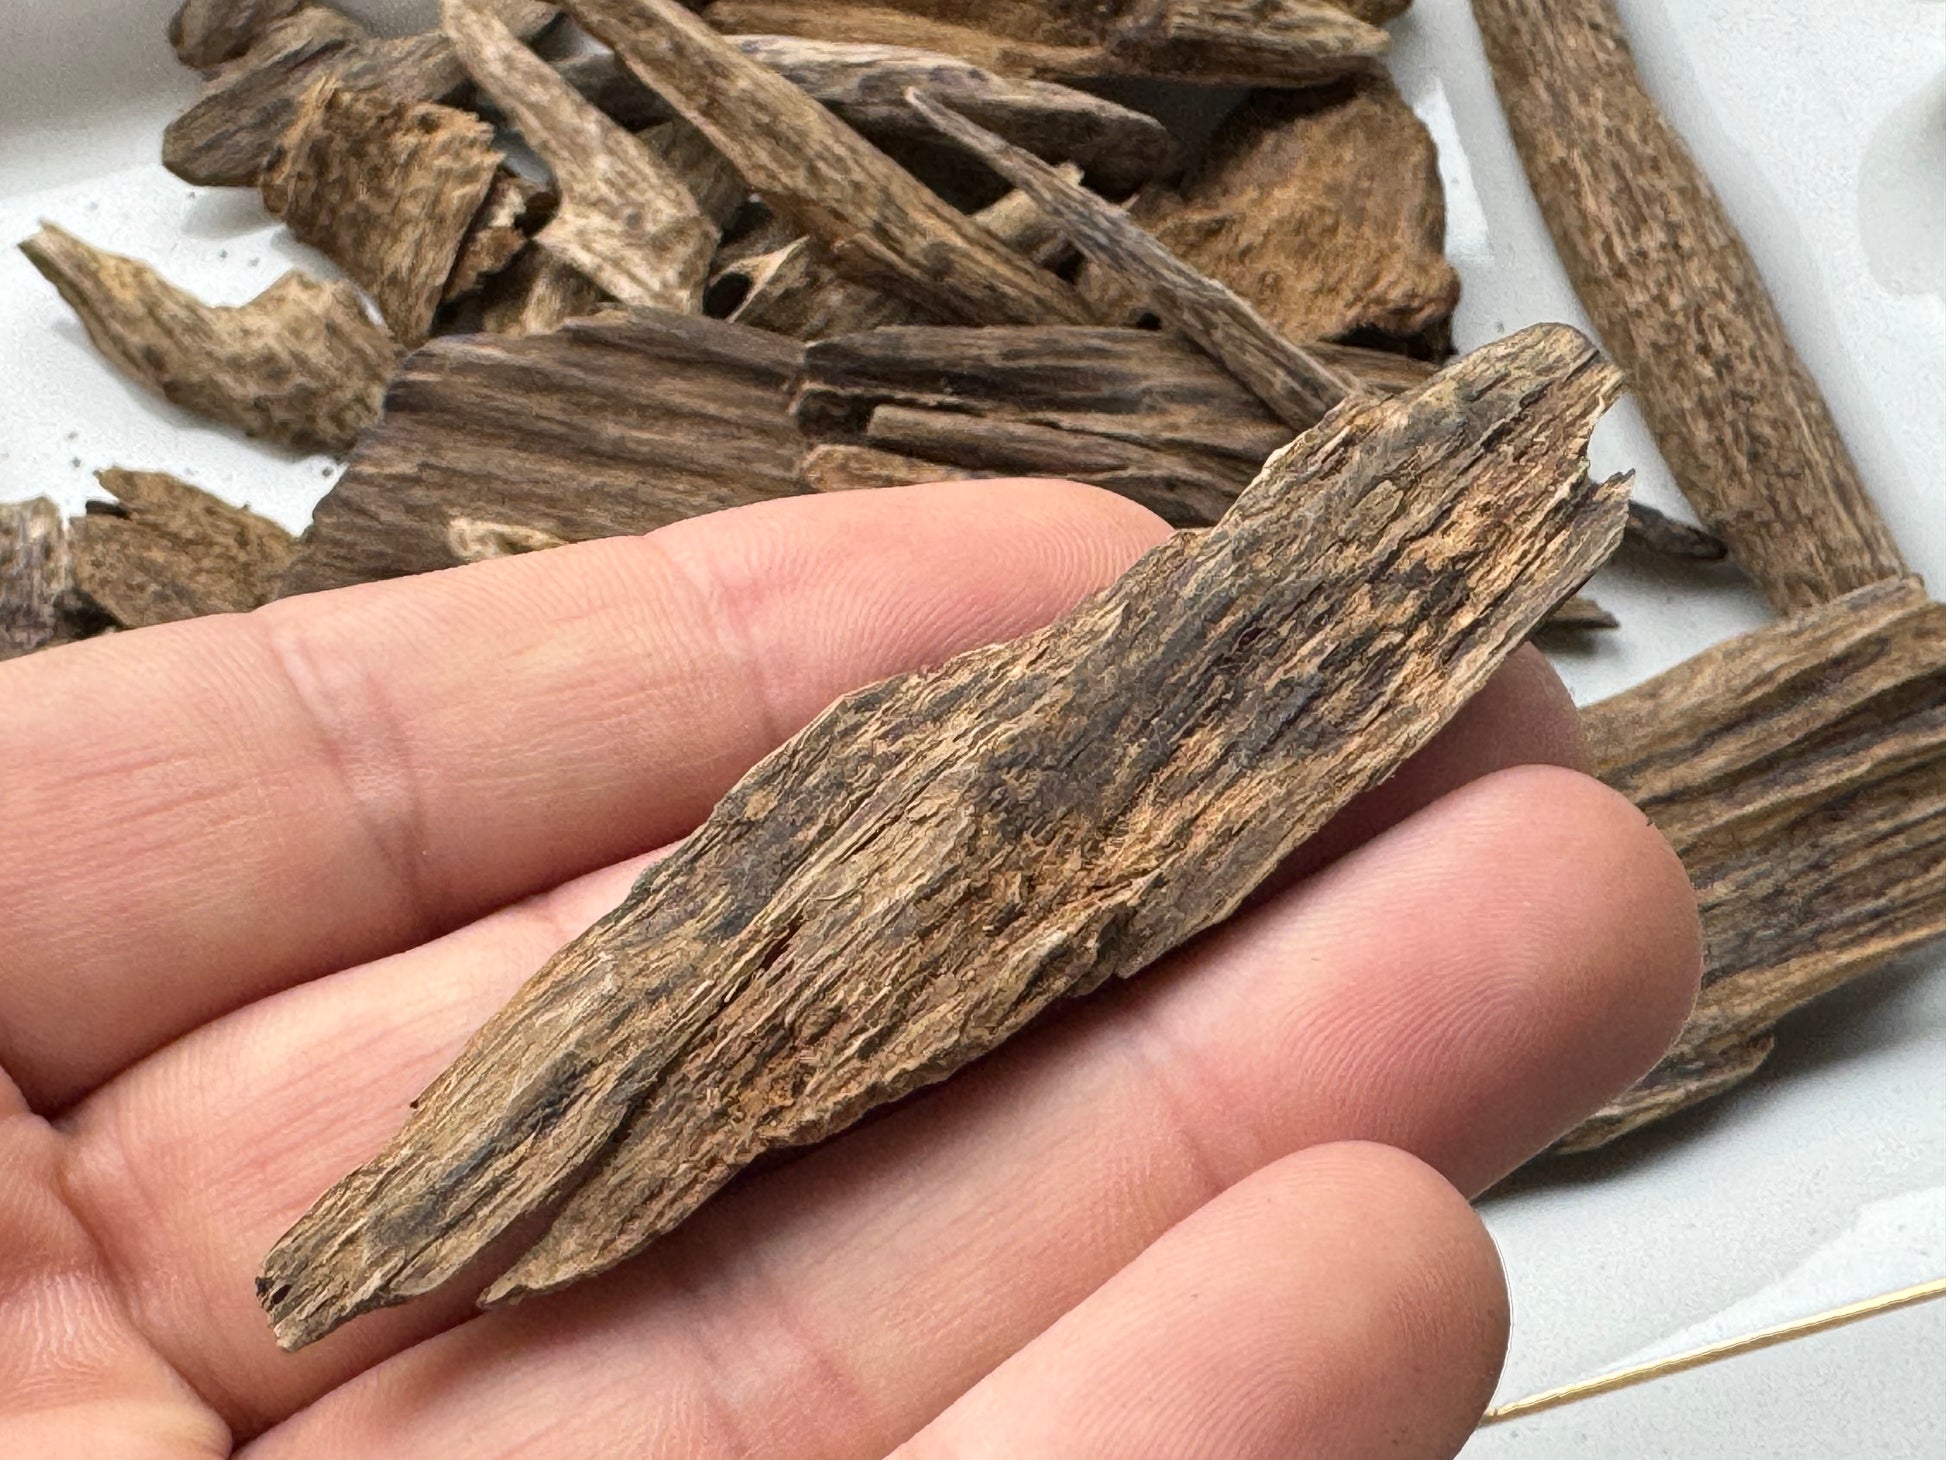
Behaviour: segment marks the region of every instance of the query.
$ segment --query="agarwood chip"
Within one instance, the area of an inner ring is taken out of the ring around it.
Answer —
[[[1625,541],[1657,555],[1706,562],[1721,561],[1728,555],[1727,545],[1714,534],[1671,517],[1640,501],[1631,501]]]
[[[90,502],[87,514],[74,520],[70,533],[76,586],[123,628],[135,628],[210,614],[248,611],[268,601],[295,548],[297,540],[278,524],[220,499],[168,474],[111,468],[96,474],[118,505]]]
[[[1244,298],[1177,258],[1118,208],[915,89],[908,100],[949,139],[971,151],[1048,213],[1091,261],[1148,299],[1162,316],[1199,344],[1294,428],[1305,429],[1357,385],[1316,355],[1288,339]]]
[[[289,129],[265,169],[259,185],[266,206],[301,239],[327,254],[370,294],[395,337],[410,349],[426,340],[472,226],[502,171],[492,127],[466,112],[430,103],[401,101],[325,79],[306,94]]]
[[[858,282],[903,295],[939,315],[973,323],[1083,322],[1084,304],[1065,283],[996,240],[785,79],[749,58],[673,0],[573,0],[572,14],[708,138],[772,208],[824,245],[838,270]]]
[[[1129,204],[1129,216],[1184,262],[1232,288],[1290,338],[1301,341],[1374,334],[1440,348],[1459,293],[1459,279],[1444,256],[1445,206],[1433,140],[1386,76],[1378,74],[1324,90],[1296,93],[1258,92],[1222,125],[1193,171],[1177,186],[1153,184]],[[1077,281],[1084,294],[1101,292],[1100,317],[1133,320],[1148,303],[1117,290],[1093,268]]]
[[[66,523],[51,500],[40,498],[16,503],[0,503],[0,660],[13,658],[78,637],[73,628],[76,600]]]
[[[644,128],[637,136],[654,150],[681,181],[705,218],[709,219],[720,232],[728,228],[737,214],[753,201],[750,188],[726,157],[695,127],[678,117]]]
[[[540,244],[570,263],[622,303],[690,312],[700,312],[704,287],[719,235],[679,176],[654,150],[600,113],[503,25],[466,0],[445,0],[444,27],[469,72],[551,170],[561,195],[560,208],[538,236]]]
[[[567,541],[641,533],[688,516],[801,491],[795,473],[804,442],[787,410],[789,386],[801,367],[802,347],[775,335],[697,316],[651,311],[612,311],[544,335],[446,337],[406,358],[387,398],[384,418],[361,442],[342,477],[321,502],[281,588],[286,594],[446,568],[458,563],[447,526],[456,517],[533,529]]]
[[[1543,214],[1583,305],[1633,381],[1643,415],[1684,494],[1780,613],[1795,612],[1907,570],[1815,383],[1793,348],[1760,273],[1703,172],[1642,85],[1619,17],[1611,0],[1474,0],[1473,7],[1508,123]]]
[[[491,334],[521,336],[552,333],[570,320],[592,314],[603,307],[604,297],[599,287],[571,265],[537,245],[529,245],[506,270],[488,281],[482,303],[482,329]]]
[[[1591,598],[1577,594],[1571,597],[1553,610],[1539,627],[1541,632],[1575,634],[1593,630],[1610,630],[1620,626],[1616,617]]]
[[[798,479],[809,491],[826,492],[876,489],[945,480],[977,478],[990,474],[937,464],[901,454],[869,447],[827,444],[808,449],[799,464]]]
[[[567,545],[567,539],[534,527],[455,516],[447,525],[446,538],[454,556],[463,564],[551,549]]]
[[[463,241],[442,295],[442,303],[449,304],[478,292],[490,278],[508,268],[529,243],[525,225],[535,209],[550,199],[544,188],[504,168],[496,176]]]
[[[266,29],[249,51],[213,73],[200,100],[165,129],[163,164],[186,181],[203,185],[254,186],[296,116],[299,102],[314,85],[328,78],[348,88],[377,91],[399,101],[437,101],[453,98],[465,87],[465,73],[446,38],[438,32],[392,38],[374,38],[356,22],[315,4]],[[524,37],[536,34],[559,14],[554,7],[529,0],[485,0]]]
[[[1946,932],[1946,606],[1930,602],[1916,579],[1887,580],[1714,647],[1646,683],[1588,708],[1582,717],[1596,772],[1643,810],[1680,855],[1698,896],[1705,942],[1704,987],[1688,1022],[1669,1053],[1645,1079],[1560,1141],[1558,1150],[1588,1149],[1726,1090],[1754,1071],[1770,1047],[1770,1029],[1784,1014]]]
[[[195,69],[208,69],[238,57],[254,45],[271,26],[312,4],[312,0],[185,0],[168,25],[167,37],[181,62]]]
[[[340,453],[349,450],[359,431],[375,419],[398,352],[383,330],[371,322],[355,289],[345,282],[327,285],[292,270],[248,304],[238,307],[210,306],[167,282],[145,264],[96,249],[54,225],[45,224],[21,249],[77,313],[95,346],[129,376],[190,411],[297,449]]]
[[[1285,87],[1314,85],[1371,69],[1390,44],[1384,31],[1353,17],[1353,9],[1378,9],[1386,0],[1363,6],[1335,5],[1325,0],[1112,0],[1089,6],[1021,4],[1008,0],[973,0],[943,8],[931,0],[883,0],[879,3],[828,3],[824,0],[718,0],[705,12],[709,23],[724,31],[904,46],[941,52],[1003,74],[1050,78],[1144,75],[1214,84]]]
[[[620,907],[554,957],[425,1093],[387,1150],[326,1194],[267,1256],[258,1291],[286,1348],[309,1343],[352,1315],[438,1287],[513,1223],[566,1197],[546,1235],[484,1295],[491,1304],[554,1288],[612,1266],[682,1220],[737,1171],[769,1150],[820,1139],[989,1051],[1058,1000],[1134,974],[1237,908],[1252,888],[1334,812],[1424,744],[1558,601],[1606,557],[1622,527],[1626,483],[1590,484],[1582,453],[1620,379],[1572,329],[1546,325],[1485,349],[1404,398],[1354,398],[1277,458],[1216,529],[1179,534],[1055,626],[846,696],[745,777],[692,836],[641,879]]]

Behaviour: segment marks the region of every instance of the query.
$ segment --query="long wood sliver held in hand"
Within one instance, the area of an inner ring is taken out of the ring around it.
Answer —
[[[620,1262],[684,1218],[766,1150],[814,1141],[991,1050],[1056,1001],[1137,972],[1228,914],[1294,847],[1429,740],[1541,619],[1608,556],[1624,526],[1626,481],[1591,482],[1583,457],[1592,425],[1619,390],[1619,376],[1575,330],[1543,325],[1475,353],[1404,396],[1349,399],[1272,460],[1215,528],[1180,533],[1053,626],[848,695],[752,770],[681,847],[642,877],[621,905],[550,960],[426,1092],[387,1149],[334,1186],[268,1254],[258,1290],[284,1346],[300,1348],[356,1314],[436,1288],[518,1219],[561,1203],[547,1233],[482,1297],[489,1305],[556,1288]]]

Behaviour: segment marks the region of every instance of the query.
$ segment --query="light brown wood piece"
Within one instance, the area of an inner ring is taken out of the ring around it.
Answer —
[[[1232,290],[1182,262],[1118,208],[916,90],[908,98],[947,137],[976,154],[1051,216],[1090,260],[1148,298],[1159,315],[1186,334],[1262,399],[1287,425],[1304,430],[1358,385],[1356,381],[1332,369],[1321,358],[1284,337],[1262,314]]]
[[[1114,0],[1095,6],[1043,5],[1034,0],[984,0],[980,3],[940,5],[930,0],[884,0],[880,3],[825,3],[821,0],[718,0],[705,13],[710,24],[732,33],[789,35],[828,41],[897,45],[941,52],[1002,74],[1053,79],[1143,75],[1210,84],[1285,87],[1316,85],[1373,68],[1390,44],[1384,31],[1353,17],[1352,8],[1315,0]]]
[[[1916,579],[1886,580],[1713,648],[1640,686],[1587,708],[1582,718],[1597,774],[1640,807],[1680,854],[1698,895],[1705,937],[1704,988],[1688,1023],[1668,1054],[1646,1079],[1562,1140],[1563,1151],[1590,1148],[1732,1087],[1762,1062],[1776,1020],[1820,995],[1946,933],[1946,606],[1930,603]]]
[[[1129,205],[1128,216],[1185,263],[1238,292],[1290,339],[1306,341],[1367,333],[1443,347],[1460,280],[1444,256],[1445,204],[1432,138],[1383,74],[1325,89],[1293,93],[1257,92],[1223,124],[1181,185],[1153,184]],[[1118,310],[1110,297],[1096,305],[1100,316],[1132,322],[1147,302],[1125,294]],[[1100,286],[1098,269],[1077,281],[1085,295]]]
[[[259,181],[264,204],[301,240],[320,249],[370,294],[395,338],[410,349],[426,340],[472,226],[500,174],[503,157],[495,145],[493,128],[467,112],[430,103],[399,101],[374,91],[348,88],[327,77],[307,93]]]
[[[490,278],[506,269],[529,244],[524,224],[531,211],[545,197],[543,188],[503,168],[496,176],[485,199],[468,230],[442,294],[442,303],[450,303],[478,292]]]
[[[942,200],[787,80],[747,57],[673,0],[576,0],[571,11],[581,24],[610,46],[641,79],[662,94],[728,158],[769,205],[828,248],[835,267],[849,278],[908,297],[945,317],[976,323],[1082,322],[1084,305],[1067,285],[1009,248]]]
[[[1509,124],[1548,226],[1581,298],[1606,344],[1629,373],[1644,416],[1684,495],[1780,612],[1795,612],[1906,570],[1811,377],[1792,346],[1756,265],[1704,174],[1642,86],[1620,21],[1610,0],[1475,0],[1473,5]]]
[[[567,545],[567,539],[534,527],[456,516],[448,522],[446,530],[447,543],[456,558],[463,564],[551,549]]]
[[[245,612],[268,601],[295,548],[296,539],[278,524],[220,499],[168,474],[109,468],[96,475],[115,503],[89,502],[87,514],[73,521],[70,531],[76,587],[126,629],[219,613]]]
[[[748,774],[692,836],[640,880],[623,904],[549,961],[426,1092],[388,1148],[326,1193],[267,1256],[258,1291],[286,1348],[309,1343],[352,1315],[438,1287],[520,1218],[558,1205],[547,1233],[483,1295],[489,1304],[549,1290],[611,1267],[684,1219],[735,1173],[768,1151],[818,1140],[987,1053],[1057,1001],[1137,973],[1230,913],[1292,849],[1431,738],[1554,605],[1606,557],[1622,527],[1626,483],[1589,484],[1583,452],[1620,379],[1576,332],[1552,325],[1492,345],[1405,398],[1355,398],[1275,458],[1217,528],[1177,535],[1054,626],[846,696]]]
[[[326,285],[292,270],[243,307],[210,306],[164,280],[145,264],[99,250],[50,223],[20,248],[77,313],[95,346],[125,374],[183,408],[257,436],[306,451],[347,452],[361,429],[375,419],[398,351],[385,332],[369,320],[356,290],[344,283]]]
[[[163,141],[163,164],[185,180],[199,185],[253,186],[295,117],[299,102],[318,81],[330,78],[349,88],[377,91],[402,102],[451,100],[464,88],[465,74],[445,37],[439,32],[375,39],[357,23],[322,6],[312,5],[269,27],[247,53],[213,72],[199,101],[166,128]],[[524,37],[536,34],[559,14],[552,6],[528,0],[485,0]]]
[[[73,635],[75,592],[66,523],[53,502],[44,497],[16,503],[0,503],[0,662],[68,641]]]
[[[387,398],[384,418],[362,441],[340,480],[320,503],[281,589],[286,595],[445,568],[458,562],[447,528],[455,517],[536,530],[567,541],[638,534],[688,516],[801,491],[795,473],[804,442],[788,412],[788,388],[801,366],[801,347],[778,336],[702,317],[667,312],[613,310],[539,336],[448,336],[407,357]]]
[[[601,114],[500,22],[468,0],[445,0],[444,27],[466,69],[551,169],[562,200],[557,213],[537,237],[542,246],[569,262],[621,303],[697,313],[719,234],[679,176],[656,151]]]
[[[312,0],[185,0],[168,25],[167,38],[183,64],[202,71],[236,58],[250,49],[271,26],[312,4]]]
[[[902,47],[842,43],[783,36],[735,37],[738,49],[784,76],[867,137],[931,141],[934,129],[907,104],[904,93],[915,85],[944,98],[959,112],[1047,161],[1077,163],[1106,190],[1119,196],[1167,170],[1179,160],[1179,148],[1161,123],[1151,116],[1082,91],[1052,83],[999,76],[951,55]]]
[[[601,289],[572,266],[538,246],[528,246],[507,269],[488,282],[482,301],[482,329],[489,333],[513,336],[548,334],[562,327],[568,320],[593,314],[604,306]]]
[[[821,492],[877,489],[946,480],[978,478],[990,474],[937,464],[897,453],[861,446],[826,444],[811,447],[799,462],[798,479],[807,490]]]

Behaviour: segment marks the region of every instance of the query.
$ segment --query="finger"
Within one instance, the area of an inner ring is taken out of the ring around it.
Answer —
[[[1167,531],[1157,518],[1111,494],[1069,483],[976,482],[772,502],[676,524],[658,532],[276,604],[257,613],[144,630],[0,665],[0,903],[10,914],[0,953],[0,1061],[41,1109],[56,1107],[166,1039],[269,991],[413,944],[511,900],[683,835],[747,766],[848,688],[1038,626],[1111,579]]]
[[[465,1326],[378,1371],[433,1412],[433,1372],[462,1405],[499,1406],[526,1373],[565,1392],[653,1353],[653,1379],[630,1380],[645,1406],[711,1411],[712,1350],[735,1351],[762,1431],[788,1448],[795,1386],[846,1374],[868,1393],[910,1392],[914,1406],[838,1416],[876,1444],[896,1442],[1180,1216],[1260,1164],[1317,1141],[1375,1137],[1417,1152],[1472,1190],[1497,1177],[1648,1067],[1679,1023],[1698,969],[1693,900],[1666,847],[1634,810],[1591,782],[1562,771],[1506,772],[1448,798],[1221,934],[961,1075],[948,1087],[718,1203],[617,1278]],[[305,986],[191,1038],[102,1092],[77,1112],[71,1187],[113,1257],[146,1330],[228,1413],[270,1418],[347,1375],[343,1366],[408,1337],[417,1308],[370,1316],[293,1360],[276,1352],[248,1290],[259,1256],[331,1179],[384,1144],[419,1087],[515,981],[479,988],[455,934],[444,962],[435,949]],[[323,1399],[309,1424],[346,1424],[368,1401]],[[604,1402],[587,1406],[599,1425],[621,1420]],[[552,946],[545,930],[532,938],[535,962]],[[934,1329],[956,1313],[950,1344]]]
[[[1507,1294],[1492,1240],[1459,1193],[1422,1162],[1384,1146],[1339,1143],[1288,1156],[1231,1187],[1166,1233],[1116,1276],[990,1374],[896,1455],[905,1460],[998,1455],[1242,1460],[1308,1457],[1443,1460],[1459,1451],[1490,1398],[1505,1351]]]

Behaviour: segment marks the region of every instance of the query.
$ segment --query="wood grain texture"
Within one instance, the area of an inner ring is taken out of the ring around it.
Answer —
[[[973,152],[1056,221],[1091,262],[1149,301],[1159,315],[1202,347],[1294,429],[1305,429],[1358,385],[1283,335],[1256,309],[1229,288],[1185,264],[1114,205],[915,89],[908,99],[946,137]]]
[[[795,471],[803,442],[787,410],[787,390],[802,361],[800,346],[774,335],[700,317],[657,311],[610,311],[543,335],[446,337],[406,358],[387,397],[383,419],[360,443],[343,476],[320,503],[281,587],[285,595],[456,566],[447,526],[456,516],[538,530],[568,541],[641,533],[688,516],[799,491]]]
[[[1389,47],[1386,32],[1353,16],[1353,8],[1322,0],[1111,0],[1098,4],[1045,4],[1007,0],[938,4],[928,0],[886,0],[831,4],[816,0],[718,0],[705,13],[711,25],[731,33],[789,35],[819,40],[904,46],[946,53],[998,73],[1049,79],[1148,76],[1210,84],[1283,87],[1315,85],[1372,68]]]
[[[185,0],[168,24],[167,39],[184,65],[203,71],[242,55],[254,45],[270,27],[312,4],[312,0]]]
[[[303,450],[344,452],[377,414],[397,353],[394,343],[367,316],[356,290],[346,283],[326,285],[293,270],[245,306],[210,306],[169,283],[144,264],[99,250],[50,223],[21,248],[76,312],[96,347],[125,374],[185,409],[253,435]]]
[[[946,203],[787,80],[747,56],[673,0],[575,0],[571,13],[721,150],[768,204],[826,247],[836,268],[854,280],[906,296],[943,317],[974,323],[1082,322],[1083,303],[1064,282],[1035,266]]]
[[[1660,676],[1586,710],[1582,718],[1598,775],[1641,807],[1679,853],[1697,891],[1705,935],[1705,984],[1695,1010],[1671,1051],[1646,1079],[1561,1141],[1564,1151],[1591,1148],[1727,1089],[1758,1067],[1779,1017],[1946,931],[1946,606],[1930,603],[1916,579],[1885,580],[1709,650]]]
[[[66,523],[57,507],[47,497],[12,503],[0,503],[0,662],[62,643],[77,635],[73,631],[75,592]]]
[[[638,882],[623,904],[554,957],[428,1090],[387,1150],[333,1187],[268,1254],[258,1292],[287,1348],[310,1342],[352,1315],[435,1288],[513,1222],[567,1195],[545,1235],[484,1296],[492,1304],[551,1289],[612,1266],[682,1220],[734,1173],[768,1150],[816,1140],[987,1052],[1057,1001],[1134,974],[1230,912],[1296,845],[1430,738],[1541,618],[1606,556],[1622,526],[1625,483],[1590,484],[1584,446],[1620,379],[1573,330],[1549,325],[1489,347],[1400,399],[1354,398],[1276,458],[1217,528],[1179,534],[1054,626],[846,696],[749,773],[690,838]]]
[[[1608,347],[1630,374],[1644,416],[1684,495],[1780,612],[1795,612],[1906,570],[1896,545],[1872,503],[1815,383],[1794,350],[1749,252],[1702,171],[1644,89],[1611,0],[1472,0],[1503,106],[1541,209],[1582,301]]]
[[[1643,550],[1657,555],[1700,562],[1721,562],[1728,554],[1727,544],[1713,534],[1671,517],[1639,501],[1631,501],[1626,539]]]
[[[530,216],[549,198],[539,186],[503,168],[496,175],[486,197],[464,237],[441,297],[446,305],[479,292],[490,278],[505,270],[528,245],[527,227]]]
[[[869,447],[829,444],[820,444],[806,451],[800,461],[797,479],[807,490],[821,492],[868,490],[945,480],[978,478],[991,474],[943,465],[896,453]]]
[[[467,71],[550,169],[561,196],[560,207],[537,240],[624,304],[698,313],[719,234],[681,178],[656,151],[606,117],[515,37],[510,29],[470,0],[445,0],[444,27]]]
[[[482,330],[492,334],[522,336],[553,333],[572,319],[594,314],[604,306],[600,288],[569,264],[536,245],[526,248],[507,269],[488,282],[482,297]]]
[[[437,32],[389,38],[374,38],[354,21],[314,4],[269,27],[247,53],[212,72],[201,98],[164,131],[163,160],[168,169],[192,184],[252,187],[295,117],[299,102],[313,86],[327,77],[350,89],[373,90],[400,101],[438,101],[453,98],[464,86],[465,74],[445,37]],[[484,0],[524,36],[536,34],[557,16],[555,8],[528,0]]]
[[[1258,92],[1224,122],[1189,175],[1179,185],[1153,184],[1133,200],[1128,215],[1179,259],[1237,292],[1287,337],[1301,342],[1367,333],[1420,344],[1433,354],[1445,346],[1460,280],[1444,256],[1445,206],[1433,140],[1388,78],[1381,74],[1310,92]],[[1100,316],[1132,322],[1147,302],[1125,296],[1118,311],[1111,298],[1097,305]],[[1077,282],[1085,296],[1101,277],[1098,270]]]
[[[164,473],[109,468],[96,475],[115,502],[89,502],[87,514],[73,521],[70,532],[75,586],[125,629],[221,613],[245,612],[269,601],[297,543],[280,525]]]
[[[300,103],[290,127],[266,163],[259,187],[266,206],[302,241],[319,248],[370,294],[395,338],[409,349],[426,341],[472,226],[500,175],[503,160],[490,126],[468,112],[431,103],[402,101],[325,78],[313,86]]]

